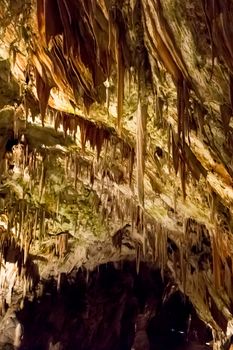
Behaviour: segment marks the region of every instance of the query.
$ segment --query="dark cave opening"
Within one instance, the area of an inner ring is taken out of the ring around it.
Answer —
[[[169,284],[168,280],[162,281],[160,272],[147,264],[142,262],[138,276],[135,270],[135,262],[122,262],[118,267],[111,263],[100,266],[93,271],[79,270],[69,276],[61,275],[59,289],[56,281],[52,278],[43,282],[43,292],[42,296],[31,301],[25,301],[24,308],[18,312],[17,316],[23,327],[24,333],[20,350],[63,350],[67,349],[92,350],[145,350],[150,349],[154,350],[193,349],[208,349],[204,344],[211,339],[210,333],[203,322],[199,320],[190,303],[180,292],[176,291],[169,294],[166,289]]]

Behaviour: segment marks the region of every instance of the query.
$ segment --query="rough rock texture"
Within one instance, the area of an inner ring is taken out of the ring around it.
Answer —
[[[161,270],[162,275],[168,271],[178,286],[190,299],[202,320],[212,328],[215,349],[227,347],[233,332],[232,304],[233,202],[233,129],[232,116],[233,94],[233,67],[232,24],[233,0],[175,0],[92,0],[44,0],[12,1],[0,0],[0,153],[1,183],[0,187],[2,264],[1,269],[2,305],[16,289],[24,296],[35,289],[39,278],[71,272],[77,265],[91,268],[103,262],[136,258],[136,271],[140,270],[140,260],[153,261]]]

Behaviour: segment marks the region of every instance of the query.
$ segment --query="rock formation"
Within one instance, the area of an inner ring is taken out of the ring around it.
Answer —
[[[5,303],[10,304],[15,290],[23,297],[37,291],[38,281],[51,275],[59,279],[62,273],[69,273],[81,266],[92,269],[102,263],[136,259],[136,271],[140,271],[140,261],[150,262],[160,269],[163,277],[167,275],[190,300],[200,318],[213,330],[214,349],[223,349],[227,347],[233,334],[232,284],[233,224],[233,59],[232,28],[233,0],[89,0],[0,0],[0,155],[1,181],[0,186],[1,306],[4,313]]]

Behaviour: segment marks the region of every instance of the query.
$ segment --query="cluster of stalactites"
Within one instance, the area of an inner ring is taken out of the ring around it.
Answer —
[[[87,142],[88,142],[91,148],[96,152],[97,156],[97,160],[101,161],[100,157],[102,149],[105,149],[102,156],[104,162],[106,155],[110,148],[114,149],[113,150],[112,158],[116,161],[117,150],[121,156],[122,161],[128,160],[128,172],[129,184],[131,184],[134,165],[134,161],[135,155],[134,147],[132,146],[121,138],[117,136],[114,130],[105,126],[86,119],[77,115],[73,115],[61,112],[56,111],[52,111],[51,114],[52,121],[54,125],[56,132],[61,125],[65,136],[70,135],[76,139],[78,129],[79,127],[80,141],[82,150],[84,153]]]
[[[52,73],[47,70],[40,61],[40,74],[37,69],[37,92],[38,96],[41,101],[41,106],[42,120],[44,115],[44,109],[47,104],[50,87],[56,85],[64,90],[67,84],[71,87],[76,102],[82,99],[87,110],[94,101],[104,102],[103,83],[109,79],[113,71],[117,70],[118,127],[121,128],[121,120],[123,112],[124,86],[125,69],[129,62],[129,50],[126,44],[126,37],[128,29],[125,20],[122,9],[117,2],[113,2],[107,5],[102,1],[96,0],[90,3],[85,3],[82,1],[70,1],[68,5],[62,0],[43,1],[37,0],[37,9],[38,29],[40,36],[41,42],[38,46],[38,51],[42,56],[46,56],[45,50],[49,47],[51,48],[50,62],[53,67]],[[50,75],[50,80],[46,77]]]
[[[24,249],[28,254],[31,241],[37,239],[42,240],[47,236],[48,230],[46,222],[52,216],[59,218],[59,198],[54,198],[58,208],[54,208],[54,215],[46,210],[45,199],[47,192],[51,190],[50,185],[50,177],[52,164],[55,160],[59,166],[63,167],[63,173],[68,182],[72,181],[76,190],[78,182],[88,182],[92,187],[96,178],[104,180],[107,176],[109,183],[123,183],[126,181],[131,184],[134,160],[134,149],[124,141],[111,134],[107,128],[102,128],[94,123],[78,117],[63,115],[55,116],[57,125],[61,122],[66,123],[66,127],[63,133],[71,132],[72,117],[76,118],[77,125],[79,125],[83,149],[88,140],[91,147],[97,150],[98,158],[97,166],[82,152],[78,150],[67,152],[63,152],[44,147],[33,149],[27,143],[26,139],[13,147],[11,152],[7,152],[5,156],[5,172],[10,179],[17,167],[17,174],[18,180],[20,173],[24,184],[22,188],[14,187],[14,191],[5,199],[4,205],[9,205],[7,213],[9,217],[9,229],[14,228],[16,235],[23,244],[29,245]],[[111,157],[115,160],[119,158],[121,165],[118,169],[116,163],[112,169],[104,157],[100,157],[101,150],[104,146],[106,155],[109,142],[111,146]],[[11,206],[14,201],[15,204],[12,210]],[[124,163],[125,168],[121,169]]]
[[[115,192],[107,193],[105,203],[106,203],[105,212],[117,218],[122,224],[126,222],[127,223],[114,233],[112,237],[113,246],[116,248],[121,250],[123,246],[125,246],[130,249],[135,249],[136,253],[136,270],[139,272],[141,258],[151,259],[161,270],[162,277],[167,267],[167,248],[168,230],[165,228],[152,217],[145,213],[141,206],[137,205],[132,199],[122,195],[117,189]]]
[[[6,305],[10,306],[12,300],[12,296],[15,288],[21,291],[24,298],[28,292],[33,290],[36,286],[39,280],[39,276],[37,267],[31,260],[29,253],[30,240],[25,235],[23,239],[20,240],[17,234],[13,233],[11,229],[9,221],[8,222],[8,226],[6,230],[2,225],[0,228],[1,232],[0,251],[0,259],[1,263],[0,274],[1,299],[0,304],[0,312],[2,316],[6,311]]]
[[[160,267],[163,275],[167,263],[168,245],[168,238],[169,232],[153,219],[148,217],[141,206],[138,206],[132,198],[122,194],[119,188],[113,186],[113,182],[117,183],[116,179],[113,179],[104,167],[95,167],[87,160],[79,154],[70,153],[64,156],[64,171],[67,176],[73,178],[74,187],[77,188],[77,182],[87,180],[92,187],[96,178],[102,178],[102,186],[97,188],[99,198],[96,202],[96,210],[102,217],[104,222],[129,222],[131,226],[129,230],[117,232],[113,239],[114,246],[121,247],[125,233],[133,240],[137,258],[137,269],[139,269],[139,263],[141,258],[150,252],[153,260],[157,262]],[[46,220],[49,214],[43,206],[33,209],[26,200],[19,200],[12,211],[12,199],[9,203],[9,229],[14,227],[17,237],[21,237],[22,246],[26,255],[29,250],[31,238],[42,239],[47,236],[47,231]],[[231,268],[228,261],[227,250],[224,241],[219,233],[212,236],[212,250],[213,268],[213,274],[216,285],[220,286],[224,285],[229,291],[231,287],[231,280],[228,279]],[[175,254],[172,258],[173,264],[178,278],[182,283],[185,291],[187,276],[194,267],[189,266],[189,252],[192,245],[190,229],[192,223],[189,219],[185,224],[184,229],[184,236],[179,249],[179,255]],[[46,164],[41,165],[46,161],[44,157],[35,152],[28,155],[28,161],[24,160],[20,163],[22,167],[29,167],[29,174],[39,186],[41,195],[46,189]],[[67,237],[62,235],[56,238],[55,251],[55,255],[62,257],[66,253]],[[195,244],[200,244],[202,230],[197,223],[195,231],[199,233]],[[221,267],[224,263],[225,269],[224,275]],[[194,272],[201,276],[201,270]],[[107,175],[110,181],[104,181]],[[57,213],[59,213],[59,202],[58,202]],[[219,230],[218,224],[215,228]],[[212,265],[210,260],[210,269]],[[200,284],[197,288],[201,288]],[[17,161],[20,164],[19,158]],[[32,237],[30,232],[33,232]]]
[[[229,253],[230,235],[232,234],[232,230],[230,222],[231,221],[230,216],[226,218],[225,214],[221,214],[220,208],[220,204],[218,196],[212,191],[209,198],[211,211],[210,219],[210,223],[212,227],[210,231],[211,233],[212,259],[213,259],[213,278],[214,284],[217,289],[222,288],[226,290],[229,297],[232,303],[233,298],[232,289],[232,280],[231,276],[233,265],[231,254]]]
[[[50,71],[43,65],[43,58],[40,62],[40,69],[37,69],[36,79],[37,85],[37,93],[40,103],[41,114],[43,123],[51,87],[55,85],[62,89],[66,85],[63,80],[67,80],[69,86],[73,90],[75,99],[77,103],[82,97],[87,110],[93,101],[101,102],[100,91],[99,87],[116,72],[117,96],[117,121],[118,131],[121,135],[122,125],[126,72],[131,76],[132,67],[138,76],[139,104],[137,116],[138,121],[137,132],[139,141],[137,147],[137,175],[138,199],[142,206],[144,205],[144,177],[146,141],[146,106],[148,102],[141,98],[141,93],[146,87],[145,82],[150,74],[149,60],[144,46],[142,16],[139,1],[133,3],[112,1],[108,4],[102,1],[96,0],[89,4],[78,1],[70,1],[68,5],[62,0],[45,1],[37,0],[37,10],[38,28],[42,41],[42,47],[51,47],[51,65],[55,68]],[[68,123],[63,117],[64,130],[70,130],[75,133],[76,127],[73,117]],[[101,132],[96,142],[98,154],[104,136]],[[109,92],[107,88],[107,105],[109,105]],[[107,40],[101,40],[104,32]],[[86,140],[86,134],[82,140],[83,144]],[[92,134],[90,141],[95,139]],[[56,121],[59,125],[59,115]]]

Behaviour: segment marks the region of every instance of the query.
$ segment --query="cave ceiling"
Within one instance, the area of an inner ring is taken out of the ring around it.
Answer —
[[[233,59],[232,28],[233,0],[89,0],[30,0],[24,1],[0,0],[0,155],[1,181],[0,188],[2,261],[14,263],[12,269],[13,282],[9,280],[8,300],[17,279],[23,280],[23,293],[33,286],[35,274],[32,266],[40,268],[38,274],[43,277],[71,271],[78,266],[93,267],[104,262],[136,258],[136,269],[140,270],[140,260],[152,261],[164,272],[169,271],[183,292],[188,295],[201,317],[215,331],[216,343],[220,344],[232,334],[233,189]],[[5,265],[1,265],[2,283],[7,274]]]

